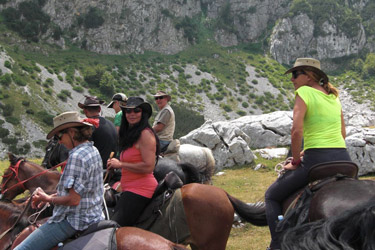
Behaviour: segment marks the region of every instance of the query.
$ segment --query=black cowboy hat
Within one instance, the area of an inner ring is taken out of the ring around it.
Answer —
[[[149,117],[151,117],[152,113],[152,109],[151,105],[147,102],[145,102],[143,98],[139,97],[129,97],[127,100],[126,105],[124,105],[121,102],[119,106],[122,108],[133,108],[140,107],[144,113],[145,112],[148,116]]]
[[[105,103],[104,101],[99,99],[95,96],[86,96],[85,94],[85,98],[84,103],[80,103],[79,101],[78,106],[82,109],[86,108],[84,107],[93,106],[99,106]]]

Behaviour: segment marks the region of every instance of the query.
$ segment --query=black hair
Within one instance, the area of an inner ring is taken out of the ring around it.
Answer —
[[[155,137],[156,141],[156,155],[157,157],[160,153],[160,146],[159,139],[155,132],[152,128],[148,121],[149,117],[147,113],[142,111],[141,119],[139,123],[135,124],[134,126],[130,126],[126,118],[126,115],[125,108],[121,108],[122,110],[122,116],[121,125],[119,131],[119,145],[120,151],[122,151],[132,147],[139,139],[143,130],[147,128],[151,130]]]

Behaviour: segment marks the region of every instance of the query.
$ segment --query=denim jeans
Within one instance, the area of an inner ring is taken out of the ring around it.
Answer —
[[[54,247],[59,243],[73,236],[77,231],[71,226],[67,220],[63,220],[63,221],[55,223],[56,222],[49,223],[47,222],[37,229],[31,234],[19,245],[14,250],[37,250],[35,249],[42,250],[49,250]]]

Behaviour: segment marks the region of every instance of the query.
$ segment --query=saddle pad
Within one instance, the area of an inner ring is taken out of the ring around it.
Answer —
[[[99,250],[116,250],[117,248],[115,233],[116,232],[116,228],[108,228],[98,231],[82,236],[64,245],[61,249],[66,250],[94,250],[92,249]]]
[[[163,207],[161,207],[159,215],[149,228],[150,224],[150,223],[146,221],[136,225],[138,227],[155,233],[160,235],[169,240],[176,243],[180,243],[184,241],[190,234],[190,232],[186,221],[186,217],[183,205],[180,189],[176,189],[169,201],[165,203]],[[148,228],[145,228],[146,225]],[[151,218],[152,220],[155,218]]]

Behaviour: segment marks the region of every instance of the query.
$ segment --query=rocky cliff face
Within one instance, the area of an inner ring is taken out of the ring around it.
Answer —
[[[355,37],[349,37],[344,33],[339,31],[336,24],[327,22],[323,23],[323,28],[326,32],[327,35],[323,36],[314,37],[314,23],[306,14],[302,14],[295,17],[281,19],[274,29],[270,39],[270,52],[277,61],[281,63],[289,64],[294,61],[296,57],[309,56],[314,57],[319,59],[336,58],[357,54],[366,46],[366,37],[362,23],[360,26]]]
[[[146,0],[111,0],[107,1],[93,0],[79,0],[68,1],[46,0],[42,10],[49,15],[53,23],[61,28],[64,33],[64,39],[56,41],[51,38],[51,30],[44,35],[47,41],[55,43],[63,47],[68,42],[95,52],[107,54],[142,53],[146,51],[153,51],[165,54],[174,54],[184,50],[189,46],[197,42],[198,31],[207,32],[209,29],[213,39],[223,46],[232,46],[244,43],[260,43],[266,48],[266,40],[269,39],[269,52],[280,63],[291,64],[296,57],[311,56],[323,60],[359,54],[365,48],[370,51],[375,51],[375,44],[371,42],[375,36],[365,30],[371,30],[371,14],[367,13],[367,17],[359,17],[373,3],[369,0],[346,1],[340,4],[332,1],[326,4],[334,9],[327,9],[327,13],[333,13],[329,18],[324,19],[316,17],[316,13],[311,14],[318,6],[313,6],[319,2],[280,0]],[[82,21],[92,10],[96,11],[92,22],[104,21],[97,26],[89,27],[82,25]],[[15,0],[7,3],[0,8],[15,7],[24,0]],[[352,20],[356,21],[349,34],[343,30],[343,26],[351,26]],[[302,3],[306,4],[300,8],[293,9],[294,5]],[[307,10],[304,6],[310,4],[311,9]],[[324,32],[316,33],[317,28]],[[342,12],[335,12],[337,8]],[[343,20],[342,15],[347,15]],[[342,23],[348,21],[348,24]]]

